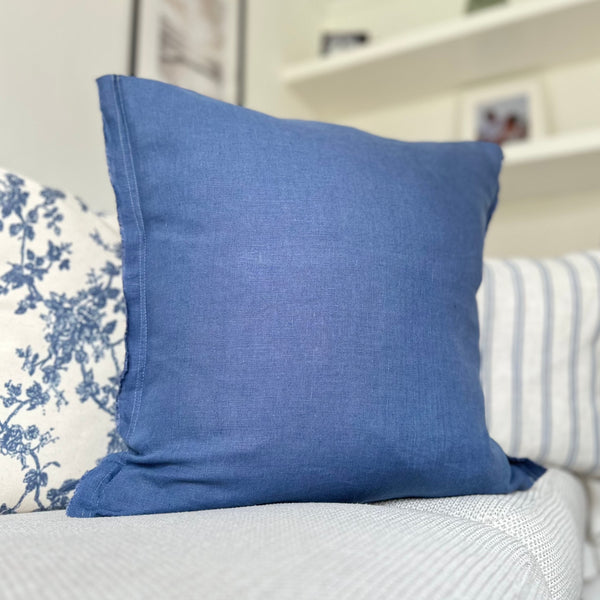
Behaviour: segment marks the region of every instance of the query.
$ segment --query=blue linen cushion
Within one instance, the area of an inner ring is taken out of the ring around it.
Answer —
[[[487,433],[479,374],[478,323],[475,295],[481,279],[483,240],[497,197],[501,150],[486,143],[405,143],[330,124],[278,119],[154,81],[108,75],[99,80],[108,161],[122,228],[124,289],[127,305],[127,364],[118,401],[119,430],[129,450],[109,456],[82,479],[68,508],[69,516],[85,517],[193,510],[288,501],[367,502],[399,497],[499,493],[528,488],[544,469],[527,460],[509,459]]]

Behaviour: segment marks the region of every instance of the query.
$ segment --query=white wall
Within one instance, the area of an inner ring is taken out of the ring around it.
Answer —
[[[377,38],[382,38],[418,28],[436,22],[440,22],[454,17],[462,12],[468,0],[324,0],[327,6],[325,19],[323,25],[325,29],[342,30],[365,29]]]
[[[311,118],[312,114],[299,98],[281,84],[280,76],[283,65],[303,58],[317,52],[318,42],[315,32],[324,17],[324,10],[328,4],[323,0],[305,0],[294,2],[287,0],[247,0],[245,83],[245,106],[280,117]]]
[[[131,8],[129,0],[0,0],[0,164],[4,167],[31,177],[44,184],[64,189],[77,194],[93,208],[99,210],[114,210],[114,197],[109,181],[105,162],[101,120],[94,79],[105,73],[126,73],[128,66],[129,33]]]

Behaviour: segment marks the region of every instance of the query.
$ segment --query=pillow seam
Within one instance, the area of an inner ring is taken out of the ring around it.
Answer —
[[[142,393],[144,385],[147,354],[147,315],[145,282],[146,276],[145,270],[146,264],[146,239],[139,197],[137,181],[133,160],[132,148],[120,84],[120,78],[116,75],[113,79],[113,93],[118,116],[117,121],[119,128],[119,139],[122,157],[124,164],[131,207],[138,231],[139,236],[137,241],[139,260],[138,286],[140,318],[140,337],[138,345],[139,358],[138,371],[136,378],[134,401],[131,412],[129,425],[124,437],[127,444],[131,446],[129,441],[135,430],[137,425],[142,399]]]

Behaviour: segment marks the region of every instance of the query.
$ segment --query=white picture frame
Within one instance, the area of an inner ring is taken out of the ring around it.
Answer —
[[[462,113],[460,137],[464,140],[478,140],[493,141],[502,145],[520,143],[541,138],[547,134],[541,86],[536,80],[524,79],[516,81],[463,92],[461,104]]]
[[[136,0],[134,8],[131,73],[136,76],[170,83],[217,99],[236,104],[243,104],[243,49],[245,0]]]

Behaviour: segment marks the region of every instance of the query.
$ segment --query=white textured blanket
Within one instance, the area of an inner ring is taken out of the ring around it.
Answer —
[[[172,598],[187,599],[366,599],[456,600],[573,599],[581,597],[581,557],[586,503],[584,489],[574,476],[552,469],[531,490],[506,496],[482,496],[421,500],[396,500],[373,505],[339,504],[284,504],[166,515],[82,520],[67,519],[63,512],[8,515],[0,518],[0,545],[4,551],[0,567],[0,596],[5,599],[57,598],[64,599],[122,599]]]

